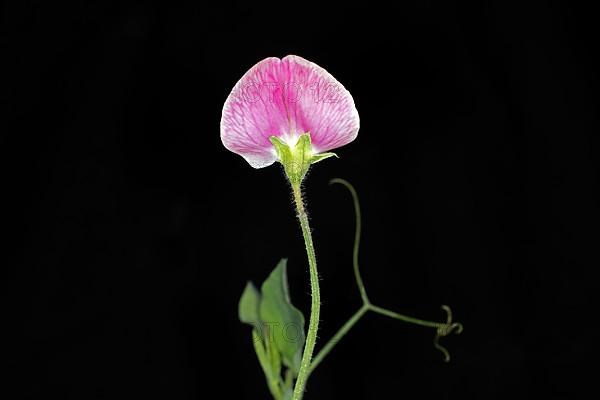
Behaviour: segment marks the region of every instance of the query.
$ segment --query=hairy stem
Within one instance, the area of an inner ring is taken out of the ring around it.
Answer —
[[[300,224],[305,244],[308,259],[311,285],[311,308],[309,325],[306,337],[306,340],[300,367],[293,394],[293,400],[301,400],[303,396],[311,365],[312,356],[316,342],[319,321],[320,309],[320,292],[317,267],[314,247],[309,223],[302,197],[300,185],[292,183],[293,196],[296,204],[297,214]]]

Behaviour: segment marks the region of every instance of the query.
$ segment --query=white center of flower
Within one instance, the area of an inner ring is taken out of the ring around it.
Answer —
[[[284,134],[280,136],[280,139],[286,143],[290,148],[294,148],[296,145],[300,136],[295,132],[291,133],[284,133]]]

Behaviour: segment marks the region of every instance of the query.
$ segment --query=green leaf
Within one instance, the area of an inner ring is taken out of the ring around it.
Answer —
[[[261,295],[252,283],[253,282],[248,282],[239,301],[238,312],[240,321],[251,325],[260,330],[259,322],[260,324],[259,310]]]
[[[280,375],[274,373],[267,351],[264,346],[262,335],[255,329],[252,332],[253,342],[257,357],[262,368],[270,391],[274,399],[281,399],[282,395],[279,385]]]
[[[281,357],[280,352],[276,346],[273,339],[272,335],[268,335],[266,344],[267,354],[271,364],[270,365],[274,376],[280,377],[281,372]]]
[[[295,375],[298,372],[305,339],[304,324],[304,318],[301,312],[291,304],[288,287],[287,278],[287,259],[282,259],[261,287],[262,297],[259,309],[260,319],[268,328],[268,333],[276,348],[280,351],[284,365],[293,370]]]
[[[319,162],[328,158],[333,157],[339,158],[339,156],[337,156],[337,154],[330,152],[326,152],[328,153],[323,153],[317,154],[312,156],[311,161],[312,164]]]

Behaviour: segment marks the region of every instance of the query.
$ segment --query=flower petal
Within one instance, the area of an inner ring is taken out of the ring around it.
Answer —
[[[227,99],[223,108],[221,123],[221,139],[226,148],[242,156],[255,168],[261,168],[270,165],[278,159],[269,138],[274,135],[293,145],[299,136],[306,132],[310,133],[314,151],[319,152],[330,150],[351,142],[356,137],[359,127],[359,118],[351,94],[324,69],[315,64],[297,56],[290,55],[281,60],[273,57],[263,60],[250,69],[238,82]]]

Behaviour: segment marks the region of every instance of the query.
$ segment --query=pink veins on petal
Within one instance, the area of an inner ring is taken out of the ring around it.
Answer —
[[[297,56],[289,55],[282,59],[272,57],[264,59],[250,69],[237,83],[224,104],[221,122],[221,139],[226,148],[244,157],[253,168],[262,168],[272,164],[278,159],[275,150],[269,138],[276,135],[293,146],[301,134],[309,133],[315,154],[338,148],[354,140],[359,130],[359,117],[352,96],[335,78],[324,69],[313,63]]]

